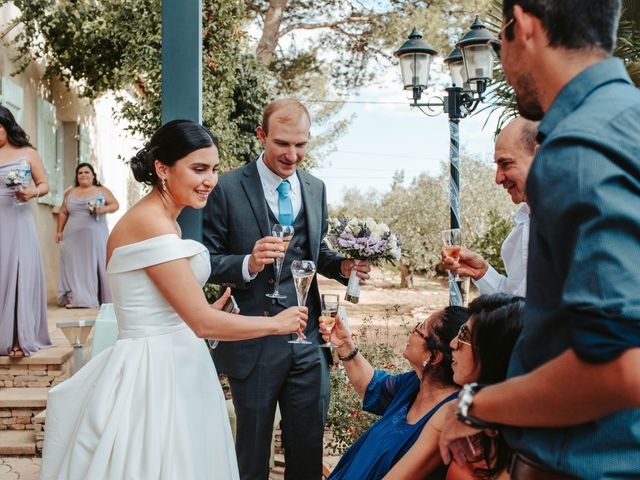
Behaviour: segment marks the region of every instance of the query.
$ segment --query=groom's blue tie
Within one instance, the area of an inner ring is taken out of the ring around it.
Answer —
[[[293,215],[293,209],[290,194],[291,186],[288,180],[284,180],[277,186],[278,196],[278,207],[279,211],[278,220],[281,225],[292,225],[294,220]]]

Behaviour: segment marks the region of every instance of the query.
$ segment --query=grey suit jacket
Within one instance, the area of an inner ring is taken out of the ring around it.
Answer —
[[[218,184],[211,194],[203,215],[203,225],[204,243],[210,252],[211,266],[210,282],[230,286],[243,315],[263,315],[267,314],[271,300],[264,295],[272,290],[273,268],[266,268],[249,283],[245,283],[242,276],[242,264],[245,256],[251,253],[255,243],[260,238],[271,235],[268,209],[255,160],[247,165],[221,176]],[[310,258],[316,263],[318,273],[346,284],[346,280],[340,274],[340,265],[344,257],[331,250],[324,241],[328,229],[327,218],[326,192],[323,182],[304,171],[298,170],[308,229]],[[221,342],[213,353],[218,370],[234,378],[245,378],[252,371],[263,348],[263,338],[236,342]],[[309,295],[319,299],[318,285],[314,278]]]

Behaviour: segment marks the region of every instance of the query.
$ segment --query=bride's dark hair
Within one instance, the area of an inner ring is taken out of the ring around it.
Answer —
[[[6,131],[8,140],[11,145],[18,147],[32,147],[29,140],[29,137],[16,121],[11,111],[7,108],[1,105],[0,106],[0,124]]]
[[[159,182],[154,163],[156,159],[165,165],[171,167],[180,159],[199,149],[210,147],[214,144],[218,148],[218,140],[206,127],[189,120],[174,120],[167,123],[158,129],[147,144],[129,161],[135,180],[155,187]]]

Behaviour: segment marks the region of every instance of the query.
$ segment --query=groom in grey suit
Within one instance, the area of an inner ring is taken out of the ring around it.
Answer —
[[[271,103],[264,112],[262,124],[256,131],[265,151],[256,161],[222,176],[210,197],[204,212],[204,241],[210,252],[212,272],[209,281],[230,286],[242,313],[246,315],[274,315],[297,303],[290,267],[292,261],[298,259],[314,260],[318,273],[345,284],[355,263],[330,250],[323,240],[327,232],[327,210],[325,186],[320,180],[297,168],[304,158],[311,122],[307,109],[295,99],[280,99]],[[314,277],[308,297],[309,318],[305,334],[311,345],[298,345],[286,343],[296,336],[273,336],[237,342],[221,342],[213,352],[216,367],[229,378],[237,420],[236,448],[241,480],[268,480],[270,449],[276,404],[280,404],[283,447],[285,451],[285,478],[291,480],[320,480],[322,475],[323,435],[329,400],[329,350],[317,347],[322,342],[319,330],[320,298],[317,281]],[[270,235],[275,223],[293,224],[295,232],[285,256],[282,241]],[[276,300],[266,297],[274,288],[274,258],[284,257],[279,291],[287,298]],[[357,273],[363,281],[368,277],[369,267],[360,266]]]

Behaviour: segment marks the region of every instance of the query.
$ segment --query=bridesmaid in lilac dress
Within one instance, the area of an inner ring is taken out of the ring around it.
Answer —
[[[96,307],[100,304],[111,302],[106,270],[106,245],[109,234],[104,214],[115,212],[120,207],[112,193],[98,183],[94,168],[89,163],[81,163],[76,168],[75,186],[66,193],[64,201],[58,216],[58,225],[56,241],[61,244],[59,282],[57,303],[68,308]]]
[[[42,258],[34,218],[29,201],[47,193],[49,188],[42,161],[36,151],[30,144],[28,136],[16,122],[12,114],[7,108],[0,106],[0,356],[22,357],[31,355],[39,349],[52,346],[49,336],[46,313],[46,291]],[[34,180],[23,186],[12,186],[10,180],[20,170],[25,178]]]

